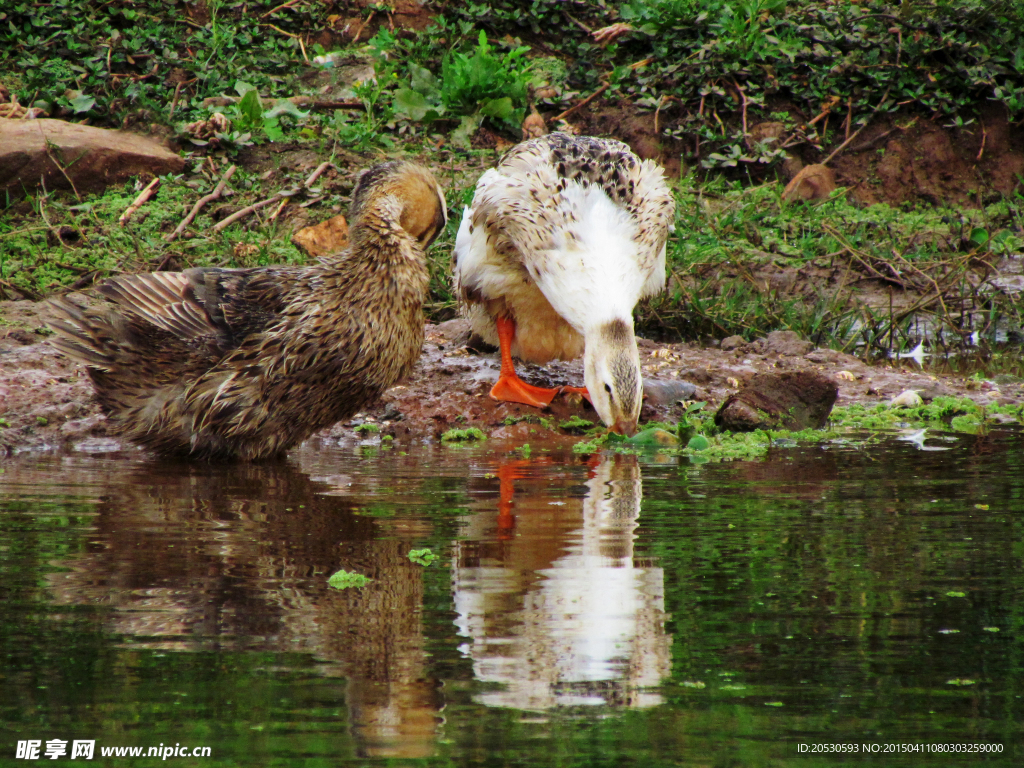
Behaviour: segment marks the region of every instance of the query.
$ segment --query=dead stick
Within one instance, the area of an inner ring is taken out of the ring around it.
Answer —
[[[288,202],[288,198],[282,198],[280,204],[272,215],[270,216],[268,221],[272,222],[276,220],[281,213]]]
[[[289,8],[297,2],[297,0],[288,0],[288,1],[268,11],[260,16],[261,19],[265,18],[272,15],[278,11],[287,8]]]
[[[744,89],[739,84],[737,80],[733,78],[733,83],[741,98],[742,102],[742,130],[744,138],[748,135],[747,120],[747,113],[748,101]]]
[[[313,173],[308,177],[304,183],[304,187],[309,188],[328,168],[332,168],[336,167],[332,163],[325,161],[313,171]]]
[[[981,161],[984,151],[987,138],[987,132],[983,121],[981,121],[982,135],[982,139],[980,148],[978,153],[976,157],[976,162]]]
[[[358,42],[359,37],[362,33],[365,26],[371,22],[376,12],[377,11],[371,11],[371,12],[365,21],[362,22],[357,30],[353,36],[352,43]]]
[[[210,194],[200,198],[186,217],[171,234],[165,237],[165,241],[169,243],[176,239],[194,219],[198,213],[205,205],[214,200],[219,198],[222,194],[227,182],[235,172],[238,166],[231,165],[223,175],[214,190]]]
[[[139,194],[127,209],[123,212],[118,221],[119,225],[124,226],[130,217],[146,202],[154,195],[160,184],[160,177],[155,177]]]
[[[365,105],[363,102],[343,101],[315,101],[307,105],[311,108],[317,110],[340,109],[365,110]],[[299,106],[307,106],[305,103]]]
[[[213,230],[218,232],[235,222],[268,205],[281,199],[282,205],[294,194],[295,190],[277,192],[270,197],[240,210],[214,225]],[[317,178],[329,168],[334,167],[331,162],[322,162],[303,183],[303,188],[307,188],[315,182]],[[276,219],[277,214],[273,214]]]
[[[183,83],[183,81],[179,81],[176,85],[175,88],[170,106],[168,115],[168,119],[172,118],[174,113],[177,101],[178,100]]]
[[[246,207],[240,210],[214,225],[213,231],[218,232],[229,226],[240,219],[245,217],[254,212],[285,197],[282,193],[276,193],[274,196]]]
[[[574,113],[595,99],[610,87],[610,84],[605,84],[588,97],[574,106],[569,108],[552,118],[552,123],[556,123]]]
[[[870,118],[879,111],[888,98],[891,87],[890,85],[886,90],[878,104],[873,109],[869,115],[869,119],[827,157],[821,164],[827,166],[830,161],[839,153],[870,124]]]

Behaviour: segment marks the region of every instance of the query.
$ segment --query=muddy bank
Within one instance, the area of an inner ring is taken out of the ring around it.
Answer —
[[[574,430],[558,427],[574,417],[600,423],[587,402],[557,397],[551,408],[542,412],[527,406],[492,401],[487,395],[499,369],[497,353],[477,353],[467,348],[468,333],[464,320],[454,320],[427,327],[423,355],[411,379],[389,390],[375,408],[320,433],[313,439],[338,440],[360,439],[373,433],[392,435],[396,444],[439,440],[448,429],[479,428],[491,439],[514,446],[533,440],[574,442],[580,439]],[[727,339],[716,348],[687,343],[665,344],[639,340],[645,384],[683,380],[696,386],[690,398],[715,409],[755,373],[814,370],[833,378],[839,387],[838,405],[886,402],[907,389],[917,390],[926,401],[937,396],[965,396],[980,404],[1024,403],[1024,382],[1002,385],[920,370],[911,359],[889,366],[868,366],[852,355],[819,348],[789,332],[777,332],[751,343]],[[42,303],[0,301],[0,452],[12,453],[27,450],[113,451],[125,447],[107,434],[105,417],[98,410],[85,371],[49,346],[41,326]],[[523,377],[538,385],[582,384],[581,360],[540,366],[521,366]],[[646,400],[641,420],[678,421],[686,407],[679,402],[658,402],[657,392]],[[378,427],[356,428],[367,422]]]

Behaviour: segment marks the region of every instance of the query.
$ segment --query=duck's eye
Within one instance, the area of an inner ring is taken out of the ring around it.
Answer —
[[[605,382],[604,386],[605,390],[610,396],[612,392],[612,389],[610,385],[606,383]]]

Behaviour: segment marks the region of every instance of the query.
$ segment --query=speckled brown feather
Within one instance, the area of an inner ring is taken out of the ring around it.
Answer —
[[[429,279],[423,252],[446,222],[444,196],[430,172],[411,164],[389,162],[364,173],[353,196],[351,248],[308,267],[279,266],[253,269],[203,269],[122,277],[106,282],[99,290],[112,303],[85,311],[66,301],[53,301],[51,327],[56,333],[54,345],[85,364],[113,431],[158,452],[206,458],[259,459],[277,455],[319,430],[358,411],[411,371],[420,353],[423,334],[422,306]]]

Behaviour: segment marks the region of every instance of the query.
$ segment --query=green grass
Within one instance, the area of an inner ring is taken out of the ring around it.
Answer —
[[[275,226],[248,228],[244,221],[217,234],[211,233],[213,205],[204,210],[191,229],[198,235],[168,244],[163,237],[174,229],[199,197],[212,190],[217,180],[164,178],[157,202],[143,207],[124,227],[117,220],[138,193],[132,183],[107,189],[103,194],[84,197],[80,203],[75,198],[40,195],[22,204],[22,213],[11,213],[0,219],[0,293],[10,287],[34,299],[75,287],[84,288],[99,279],[116,273],[147,271],[169,263],[177,269],[199,266],[241,267],[303,262],[305,258],[289,241],[287,232],[279,232]],[[239,171],[232,180],[241,193],[234,200],[254,202],[264,190],[257,177]]]
[[[678,339],[741,335],[750,341],[776,329],[792,329],[817,344],[878,355],[911,348],[914,318],[927,317],[957,342],[960,328],[971,327],[988,335],[998,322],[1024,323],[1019,305],[1006,296],[979,292],[976,276],[981,267],[1024,247],[1020,233],[1024,220],[1024,198],[1007,199],[981,210],[957,211],[932,208],[898,210],[882,204],[860,209],[840,194],[815,205],[782,203],[777,184],[748,187],[721,179],[702,183],[690,175],[676,186],[677,206],[676,232],[668,245],[669,289],[638,310],[638,329],[649,336]],[[305,263],[305,257],[290,243],[291,226],[280,222],[261,224],[246,219],[218,234],[211,231],[218,204],[207,207],[190,229],[190,235],[168,245],[164,239],[200,196],[212,190],[217,177],[213,174],[165,178],[156,204],[145,205],[125,227],[116,221],[137,192],[131,183],[79,201],[66,196],[33,198],[0,220],[0,293],[12,289],[34,298],[85,286],[114,273],[200,266],[248,267],[277,263]],[[492,153],[475,152],[434,170],[447,188],[453,216],[429,256],[431,287],[427,310],[433,320],[455,317],[457,305],[451,282],[450,257],[463,205],[470,200],[477,175],[492,162]],[[949,294],[941,309],[935,302],[908,313],[908,300],[896,305],[866,306],[854,291],[871,269],[884,272],[886,265],[902,266],[908,288],[929,291],[928,279],[938,279]],[[758,271],[781,268],[830,271],[849,285],[816,280],[800,281],[790,289],[766,288]],[[281,187],[284,181],[262,182],[259,173],[240,170],[231,183],[239,192],[229,203],[236,207],[262,199]],[[313,210],[318,218],[333,213],[328,205],[344,209],[348,199],[335,187],[326,187],[327,197]]]
[[[912,322],[925,316],[952,339],[961,340],[964,328],[991,336],[1000,320],[1021,326],[1021,307],[1012,298],[979,289],[977,276],[1003,256],[1018,252],[1024,244],[1024,197],[1017,195],[976,211],[924,207],[901,210],[885,205],[861,207],[849,202],[842,191],[816,204],[785,204],[776,183],[746,187],[720,178],[702,183],[692,176],[678,184],[676,232],[669,242],[668,263],[670,282],[668,291],[641,308],[637,326],[649,334],[683,338],[741,336],[751,340],[776,329],[791,329],[818,344],[851,350],[865,345],[876,354],[909,348]],[[891,282],[896,303],[866,306],[855,289],[865,280],[883,278]],[[781,268],[805,270],[807,274],[832,273],[836,281],[800,280],[788,288],[769,287],[764,275]],[[944,302],[934,295],[935,285],[943,288]]]
[[[288,215],[270,224],[251,219],[213,235],[215,205],[201,214],[189,235],[168,246],[163,239],[199,197],[211,190],[226,163],[244,160],[247,145],[292,143],[330,159],[345,153],[345,167],[403,153],[430,163],[446,188],[453,217],[430,255],[431,287],[427,314],[436,321],[456,315],[449,259],[461,213],[479,173],[494,162],[493,152],[462,149],[481,120],[512,134],[526,109],[528,85],[545,86],[540,108],[560,111],[606,84],[605,101],[659,115],[662,135],[680,138],[687,153],[699,142],[705,166],[726,172],[717,176],[701,165],[677,183],[678,225],[669,250],[670,290],[640,309],[637,326],[646,334],[677,339],[741,335],[748,339],[785,327],[823,345],[881,355],[912,346],[912,323],[924,316],[952,340],[965,330],[991,331],[999,321],[1022,325],[1020,303],[978,292],[976,279],[997,257],[1024,248],[1024,197],[1018,195],[981,210],[858,208],[840,194],[817,205],[783,205],[778,184],[750,185],[783,156],[777,149],[746,147],[740,123],[779,119],[798,146],[826,147],[832,139],[802,125],[829,104],[840,119],[852,108],[854,128],[875,109],[908,111],[968,126],[979,103],[999,102],[1013,119],[1024,113],[1024,6],[1007,0],[829,2],[825,0],[635,0],[624,3],[496,0],[445,4],[425,32],[380,30],[370,41],[342,51],[354,62],[372,66],[376,79],[344,87],[334,70],[318,70],[305,62],[300,37],[310,58],[322,51],[311,40],[328,22],[329,4],[301,0],[284,8],[275,0],[186,4],[143,0],[130,4],[53,0],[45,5],[18,0],[5,6],[0,24],[0,79],[22,103],[97,125],[171,124],[191,154],[190,173],[164,180],[157,203],[145,206],[126,227],[116,221],[137,191],[129,184],[89,198],[38,195],[0,213],[0,296],[43,297],[120,272],[198,266],[248,266],[305,261],[289,240]],[[757,272],[772,267],[847,271],[856,279],[893,268],[919,294],[937,280],[956,301],[915,307],[865,306],[827,281],[805,280],[797,292],[768,287]],[[268,181],[242,161],[230,205],[247,205],[301,180],[296,172]],[[281,98],[316,94],[327,85],[365,108],[327,112],[284,107]],[[185,125],[222,111],[234,122],[217,147],[191,144]],[[603,48],[588,33],[617,20],[631,23],[634,32]],[[320,220],[347,205],[346,188],[333,188],[310,212]],[[203,99],[224,94],[244,97],[228,107],[207,107]],[[199,174],[212,156],[221,170]]]

